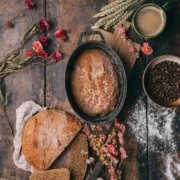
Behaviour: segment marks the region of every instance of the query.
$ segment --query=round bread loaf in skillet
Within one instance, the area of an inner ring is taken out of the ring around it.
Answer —
[[[111,57],[103,51],[98,49],[91,49],[83,52],[78,58],[72,73],[71,82],[72,86],[72,90],[75,100],[81,109],[86,113],[91,116],[103,116],[112,111],[115,107],[117,103],[120,90],[120,86],[118,77],[114,67],[111,61]]]
[[[22,150],[27,160],[31,165],[40,170],[45,170],[49,168],[54,161],[64,150],[70,143],[78,133],[81,128],[81,124],[76,117],[64,111],[60,110],[44,110],[31,117],[27,122],[23,130],[22,139]]]

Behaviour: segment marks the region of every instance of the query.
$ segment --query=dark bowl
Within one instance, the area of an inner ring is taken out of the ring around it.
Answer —
[[[99,41],[90,41],[80,44],[77,48],[72,54],[69,60],[66,68],[65,77],[65,83],[66,93],[70,104],[72,108],[79,118],[86,122],[86,123],[95,124],[104,124],[109,122],[115,119],[121,110],[124,104],[126,98],[127,88],[127,82],[124,67],[119,57],[112,48],[111,48],[106,44],[105,43],[103,38],[103,42]],[[90,116],[83,111],[78,105],[76,102],[72,92],[71,79],[71,74],[73,70],[75,64],[80,54],[86,50],[90,50],[88,49],[98,49],[102,50],[110,56],[111,60],[117,74],[120,86],[120,90],[118,99],[117,104],[113,110],[104,116]],[[92,32],[87,31],[89,36]],[[95,34],[94,30],[92,34]]]
[[[151,70],[152,69],[158,64],[165,61],[170,61],[175,62],[180,64],[180,58],[176,56],[170,55],[164,55],[160,56],[152,60],[146,67],[143,74],[142,83],[143,89],[147,97],[156,104],[160,106],[167,107],[179,107],[180,105],[180,98],[176,101],[168,104],[164,104],[160,103],[148,93],[148,88],[146,87],[148,82],[147,76],[148,74]]]

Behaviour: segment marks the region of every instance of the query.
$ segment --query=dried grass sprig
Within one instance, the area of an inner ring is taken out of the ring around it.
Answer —
[[[26,58],[22,60],[21,61],[20,54],[20,48],[16,50],[11,53],[1,62],[0,63],[0,78],[1,78],[11,73],[15,72],[19,70],[25,65],[33,59],[32,57],[30,58]]]
[[[38,32],[38,29],[36,24],[35,24],[31,26],[23,36],[23,38],[21,42],[21,46],[24,46],[25,42],[36,33]]]
[[[21,59],[20,54],[21,54],[21,50],[26,42],[35,34],[38,32],[41,32],[45,30],[49,29],[49,24],[47,20],[45,19],[41,19],[38,23],[34,24],[27,30],[25,34],[24,34],[19,47],[17,49],[10,53],[5,58],[0,60],[0,78],[1,78],[7,75],[20,70],[22,68],[29,62],[35,58],[37,56],[29,57],[28,57]]]

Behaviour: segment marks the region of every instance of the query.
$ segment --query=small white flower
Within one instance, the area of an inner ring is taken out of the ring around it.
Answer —
[[[87,152],[83,150],[82,149],[81,154],[85,156],[88,155],[88,152]]]
[[[103,178],[99,177],[95,180],[103,180]]]
[[[93,157],[90,157],[90,158],[86,160],[87,165],[88,164],[91,164],[95,161]]]

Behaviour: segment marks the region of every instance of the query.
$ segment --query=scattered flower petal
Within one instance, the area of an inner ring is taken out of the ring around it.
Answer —
[[[45,19],[44,18],[40,20],[38,26],[40,30],[47,30],[51,27],[50,26],[49,22]]]
[[[149,44],[150,43],[143,43],[143,45],[141,47],[141,52],[145,55],[151,55],[153,53],[153,49],[152,48]]]
[[[7,25],[8,28],[14,28],[14,23],[13,25],[12,21],[8,21],[6,25]]]
[[[32,57],[33,55],[33,51],[31,50],[27,50],[26,53],[26,57]]]
[[[54,34],[56,38],[60,38],[61,40],[66,41],[67,39],[66,31],[63,29],[60,29],[56,30]]]
[[[34,51],[38,53],[43,50],[43,47],[40,41],[35,41],[34,40],[33,45],[32,47]]]
[[[42,58],[46,58],[48,55],[46,51],[42,50],[39,52],[39,56]]]
[[[36,0],[25,0],[25,5],[26,3],[27,8],[32,9],[34,8],[36,4]]]
[[[61,59],[63,56],[61,52],[56,51],[54,52],[53,52],[52,56],[51,54],[52,59],[56,60],[56,61]]]

